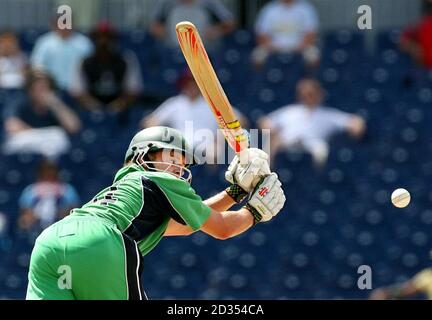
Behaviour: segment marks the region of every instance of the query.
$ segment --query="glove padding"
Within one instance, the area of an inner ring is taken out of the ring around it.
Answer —
[[[284,193],[281,187],[281,183],[278,179],[277,173],[272,173],[264,178],[261,183],[258,184],[255,189],[251,194],[247,204],[246,208],[251,209],[253,215],[255,219],[255,223],[260,222],[265,222],[270,220],[279,213],[283,206],[286,200]]]
[[[256,148],[250,148],[244,150],[234,157],[227,170],[225,173],[225,179],[232,184],[236,184],[248,193],[251,192],[261,179],[265,176],[271,173],[269,165],[269,158],[268,154],[261,150]]]

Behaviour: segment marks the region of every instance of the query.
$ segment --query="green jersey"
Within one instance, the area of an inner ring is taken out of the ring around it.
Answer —
[[[102,218],[116,225],[120,231],[136,241],[142,255],[146,255],[158,244],[166,230],[168,223],[171,218],[184,225],[188,225],[194,230],[198,230],[209,217],[211,210],[202,200],[188,183],[168,173],[146,171],[138,165],[132,165],[121,168],[117,173],[113,184],[100,192],[89,202],[78,209],[72,210],[71,216],[94,216]]]

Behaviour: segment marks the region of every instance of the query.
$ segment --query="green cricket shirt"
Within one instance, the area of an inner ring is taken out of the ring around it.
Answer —
[[[76,216],[93,216],[102,218],[113,223],[124,233],[136,241],[143,256],[150,252],[159,242],[166,230],[168,223],[171,218],[184,225],[188,225],[194,230],[198,230],[210,216],[211,210],[202,200],[188,183],[168,173],[146,171],[138,165],[129,165],[119,170],[116,175],[113,184],[100,192],[89,202],[78,209],[74,209],[70,214]]]

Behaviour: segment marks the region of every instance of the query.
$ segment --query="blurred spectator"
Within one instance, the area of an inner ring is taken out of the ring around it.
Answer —
[[[178,86],[181,91],[179,95],[169,98],[153,112],[142,120],[140,126],[143,128],[159,125],[166,125],[177,129],[183,133],[190,144],[194,147],[196,155],[200,158],[205,155],[206,159],[212,162],[225,145],[224,138],[217,139],[217,133],[218,127],[213,114],[204,98],[203,98],[191,72],[188,70],[183,72],[178,81]],[[245,128],[247,125],[246,119],[236,110],[242,124]]]
[[[13,113],[5,120],[5,129],[7,134],[7,138],[4,147],[5,154],[20,153],[40,153],[48,157],[55,157],[67,151],[70,144],[67,133],[73,134],[79,131],[81,126],[80,121],[73,111],[61,101],[54,91],[54,85],[51,78],[41,71],[30,71],[26,84],[26,96],[22,99],[16,102]]]
[[[86,36],[70,29],[59,29],[57,23],[58,15],[55,13],[52,23],[52,27],[53,31],[47,33],[41,36],[36,42],[30,58],[30,62],[33,68],[40,68],[52,76],[60,89],[65,91],[70,87],[74,70],[78,67],[78,63],[92,52],[92,43]]]
[[[328,141],[331,136],[340,131],[346,131],[353,137],[361,137],[365,131],[365,122],[361,117],[343,112],[335,109],[322,106],[323,95],[323,91],[319,82],[312,79],[302,79],[297,85],[298,104],[290,105],[281,108],[258,120],[258,124],[261,129],[271,129],[270,146],[273,160],[277,152],[282,149],[291,150],[302,150],[310,153],[316,165],[320,166],[324,165],[327,159],[329,151]]]
[[[414,25],[409,27],[402,33],[400,41],[400,49],[410,55],[415,62],[427,68],[432,69],[432,11],[430,5],[429,7],[425,6],[425,12],[423,17],[418,23]]]
[[[0,103],[2,106],[2,111],[3,119],[8,116],[11,109],[11,103],[22,95],[22,89],[25,83],[25,73],[27,65],[27,59],[24,53],[20,49],[17,38],[14,32],[10,31],[4,31],[0,33]]]
[[[10,31],[5,31],[0,34],[0,88],[5,89],[20,89],[24,86],[25,80],[25,74],[27,59],[24,53],[20,49],[17,38],[14,32]]]
[[[265,5],[258,15],[255,26],[257,46],[252,54],[253,63],[258,66],[264,64],[269,54],[276,53],[291,53],[295,52],[303,54],[305,61],[308,65],[314,66],[318,64],[320,55],[319,50],[316,46],[316,40],[319,22],[315,8],[308,2],[304,0],[274,0]]]
[[[425,294],[428,300],[432,300],[432,268],[426,268],[417,273],[414,277],[400,284],[396,284],[388,287],[375,289],[370,295],[369,299],[374,300],[383,300],[404,299],[412,297],[421,294]]]
[[[422,0],[422,11],[424,14],[428,14],[432,13],[432,0]]]
[[[105,108],[115,112],[125,111],[136,99],[142,89],[142,82],[138,60],[132,52],[121,53],[118,48],[117,43],[118,34],[108,22],[100,22],[91,33],[91,38],[93,42],[95,50],[93,54],[83,60],[76,70],[76,73],[70,87],[70,93],[79,101],[81,105],[90,110],[98,110]]]
[[[191,21],[197,27],[204,42],[208,45],[213,41],[228,33],[233,31],[235,27],[235,22],[234,17],[231,12],[224,7],[218,0],[163,0],[157,2],[156,7],[153,13],[152,22],[150,27],[150,31],[156,38],[165,39],[169,46],[178,47],[178,41],[176,36],[175,27],[178,22],[185,20]]]
[[[69,211],[80,203],[79,197],[75,189],[72,185],[62,182],[59,176],[59,170],[56,164],[48,161],[43,161],[39,166],[37,174],[37,181],[24,189],[19,199],[19,210],[20,208],[19,227],[23,230],[28,230],[37,227],[44,229],[51,224],[69,214]]]

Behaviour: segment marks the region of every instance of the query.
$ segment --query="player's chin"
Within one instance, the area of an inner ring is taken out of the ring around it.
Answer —
[[[178,178],[180,178],[182,175],[182,173],[177,171],[168,171],[166,172]]]

